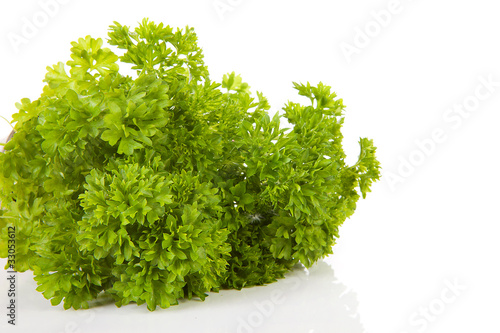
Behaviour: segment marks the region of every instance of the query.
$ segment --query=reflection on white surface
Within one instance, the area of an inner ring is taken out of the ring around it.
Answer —
[[[236,322],[235,330],[230,327],[230,332],[306,332],[310,333],[331,332],[348,332],[355,333],[364,332],[357,310],[358,305],[356,294],[335,278],[333,268],[326,263],[321,261],[308,270],[299,267],[289,274],[286,278],[275,283],[264,287],[250,288],[242,291],[245,307],[244,312],[235,308],[234,315]]]
[[[308,270],[299,266],[278,282],[265,286],[253,287],[240,290],[223,290],[218,293],[211,293],[204,302],[193,300],[186,300],[175,306],[150,312],[145,305],[138,306],[133,304],[118,308],[112,303],[94,307],[88,310],[64,310],[61,305],[54,307],[35,290],[36,285],[30,272],[20,273],[19,296],[19,324],[16,328],[23,332],[33,331],[57,333],[116,332],[196,332],[219,333],[227,332],[236,333],[270,332],[313,333],[363,333],[364,329],[357,311],[358,303],[356,294],[336,278],[332,267],[322,260]]]
[[[295,332],[316,333],[327,332],[332,333],[339,332],[360,333],[364,332],[357,310],[357,298],[355,293],[335,278],[333,269],[326,263],[321,261],[308,270],[298,267],[284,279],[270,285],[249,288],[241,290],[224,290],[219,293],[211,293],[205,302],[187,300],[166,310],[159,309],[150,314],[144,306],[127,305],[119,310],[112,304],[95,309],[95,317],[90,324],[85,323],[80,327],[82,332],[95,332],[94,327],[99,327],[103,333],[107,324],[109,329],[115,328],[118,322],[121,330],[134,331],[139,330],[152,331],[160,327],[169,328],[176,332],[234,332],[238,333],[267,332]],[[110,316],[116,316],[119,321],[110,321]]]

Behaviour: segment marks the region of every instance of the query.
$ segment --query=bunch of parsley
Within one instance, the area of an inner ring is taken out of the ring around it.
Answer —
[[[13,118],[16,133],[0,155],[1,257],[7,257],[7,226],[16,226],[16,271],[32,270],[40,292],[55,305],[64,300],[64,308],[85,308],[101,293],[114,298],[118,306],[130,303],[146,303],[149,310],[169,307],[182,298],[205,298],[207,292],[227,288],[240,288],[274,282],[299,262],[307,267],[332,252],[339,226],[354,212],[357,200],[368,192],[373,181],[379,179],[379,166],[371,139],[360,139],[361,155],[354,166],[345,165],[341,130],[344,106],[327,85],[294,84],[299,93],[311,100],[307,106],[289,102],[284,108],[284,116],[294,128],[280,129],[280,115],[268,116],[269,103],[262,94],[252,97],[248,85],[233,73],[224,77],[221,84],[211,81],[193,28],[176,29],[144,20],[134,31],[117,23],[110,27],[109,44],[123,50],[121,58],[103,45],[103,41],[89,36],[72,43],[71,58],[66,64],[60,63],[48,68],[42,95],[36,100],[22,99]],[[131,64],[138,74],[135,78],[119,74],[118,61]]]

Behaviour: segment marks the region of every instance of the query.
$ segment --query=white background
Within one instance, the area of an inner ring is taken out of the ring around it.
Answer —
[[[212,79],[220,80],[224,73],[235,71],[255,90],[262,91],[270,100],[273,112],[277,111],[289,100],[300,101],[292,87],[292,80],[331,85],[347,106],[344,133],[349,162],[356,160],[358,136],[373,138],[383,167],[383,178],[343,226],[333,255],[315,265],[309,272],[297,270],[286,279],[268,286],[211,294],[205,302],[190,301],[152,314],[143,306],[129,305],[119,309],[112,304],[85,311],[63,310],[61,306],[53,307],[38,293],[30,272],[18,275],[18,325],[14,328],[6,324],[6,272],[0,272],[0,327],[2,332],[157,332],[259,332],[350,333],[373,332],[393,333],[436,332],[499,332],[500,295],[498,190],[500,186],[498,136],[500,96],[500,23],[497,4],[492,0],[456,1],[402,0],[396,3],[388,0],[289,1],[238,0],[174,1],[85,1],[67,0],[44,10],[49,0],[29,1],[3,1],[0,5],[0,114],[8,119],[15,110],[14,103],[25,97],[35,99],[40,95],[46,66],[69,60],[70,42],[86,35],[106,38],[107,27],[114,21],[133,26],[144,17],[178,27],[191,26],[196,29]],[[0,137],[8,136],[9,126],[0,120]],[[39,24],[36,32],[25,30],[30,22]],[[23,44],[15,45],[11,39],[23,37]]]

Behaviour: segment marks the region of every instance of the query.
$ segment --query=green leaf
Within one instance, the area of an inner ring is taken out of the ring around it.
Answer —
[[[125,138],[120,141],[120,144],[118,148],[118,154],[121,154],[132,155],[135,149],[139,149],[144,147],[143,145],[130,138]]]
[[[247,205],[253,202],[254,200],[251,194],[247,193],[246,193],[242,195],[240,199],[240,203]]]

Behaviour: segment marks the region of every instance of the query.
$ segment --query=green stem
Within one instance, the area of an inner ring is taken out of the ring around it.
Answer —
[[[14,131],[15,130],[12,124],[10,123],[8,119],[2,116],[0,116],[0,118],[4,119],[11,127]]]

